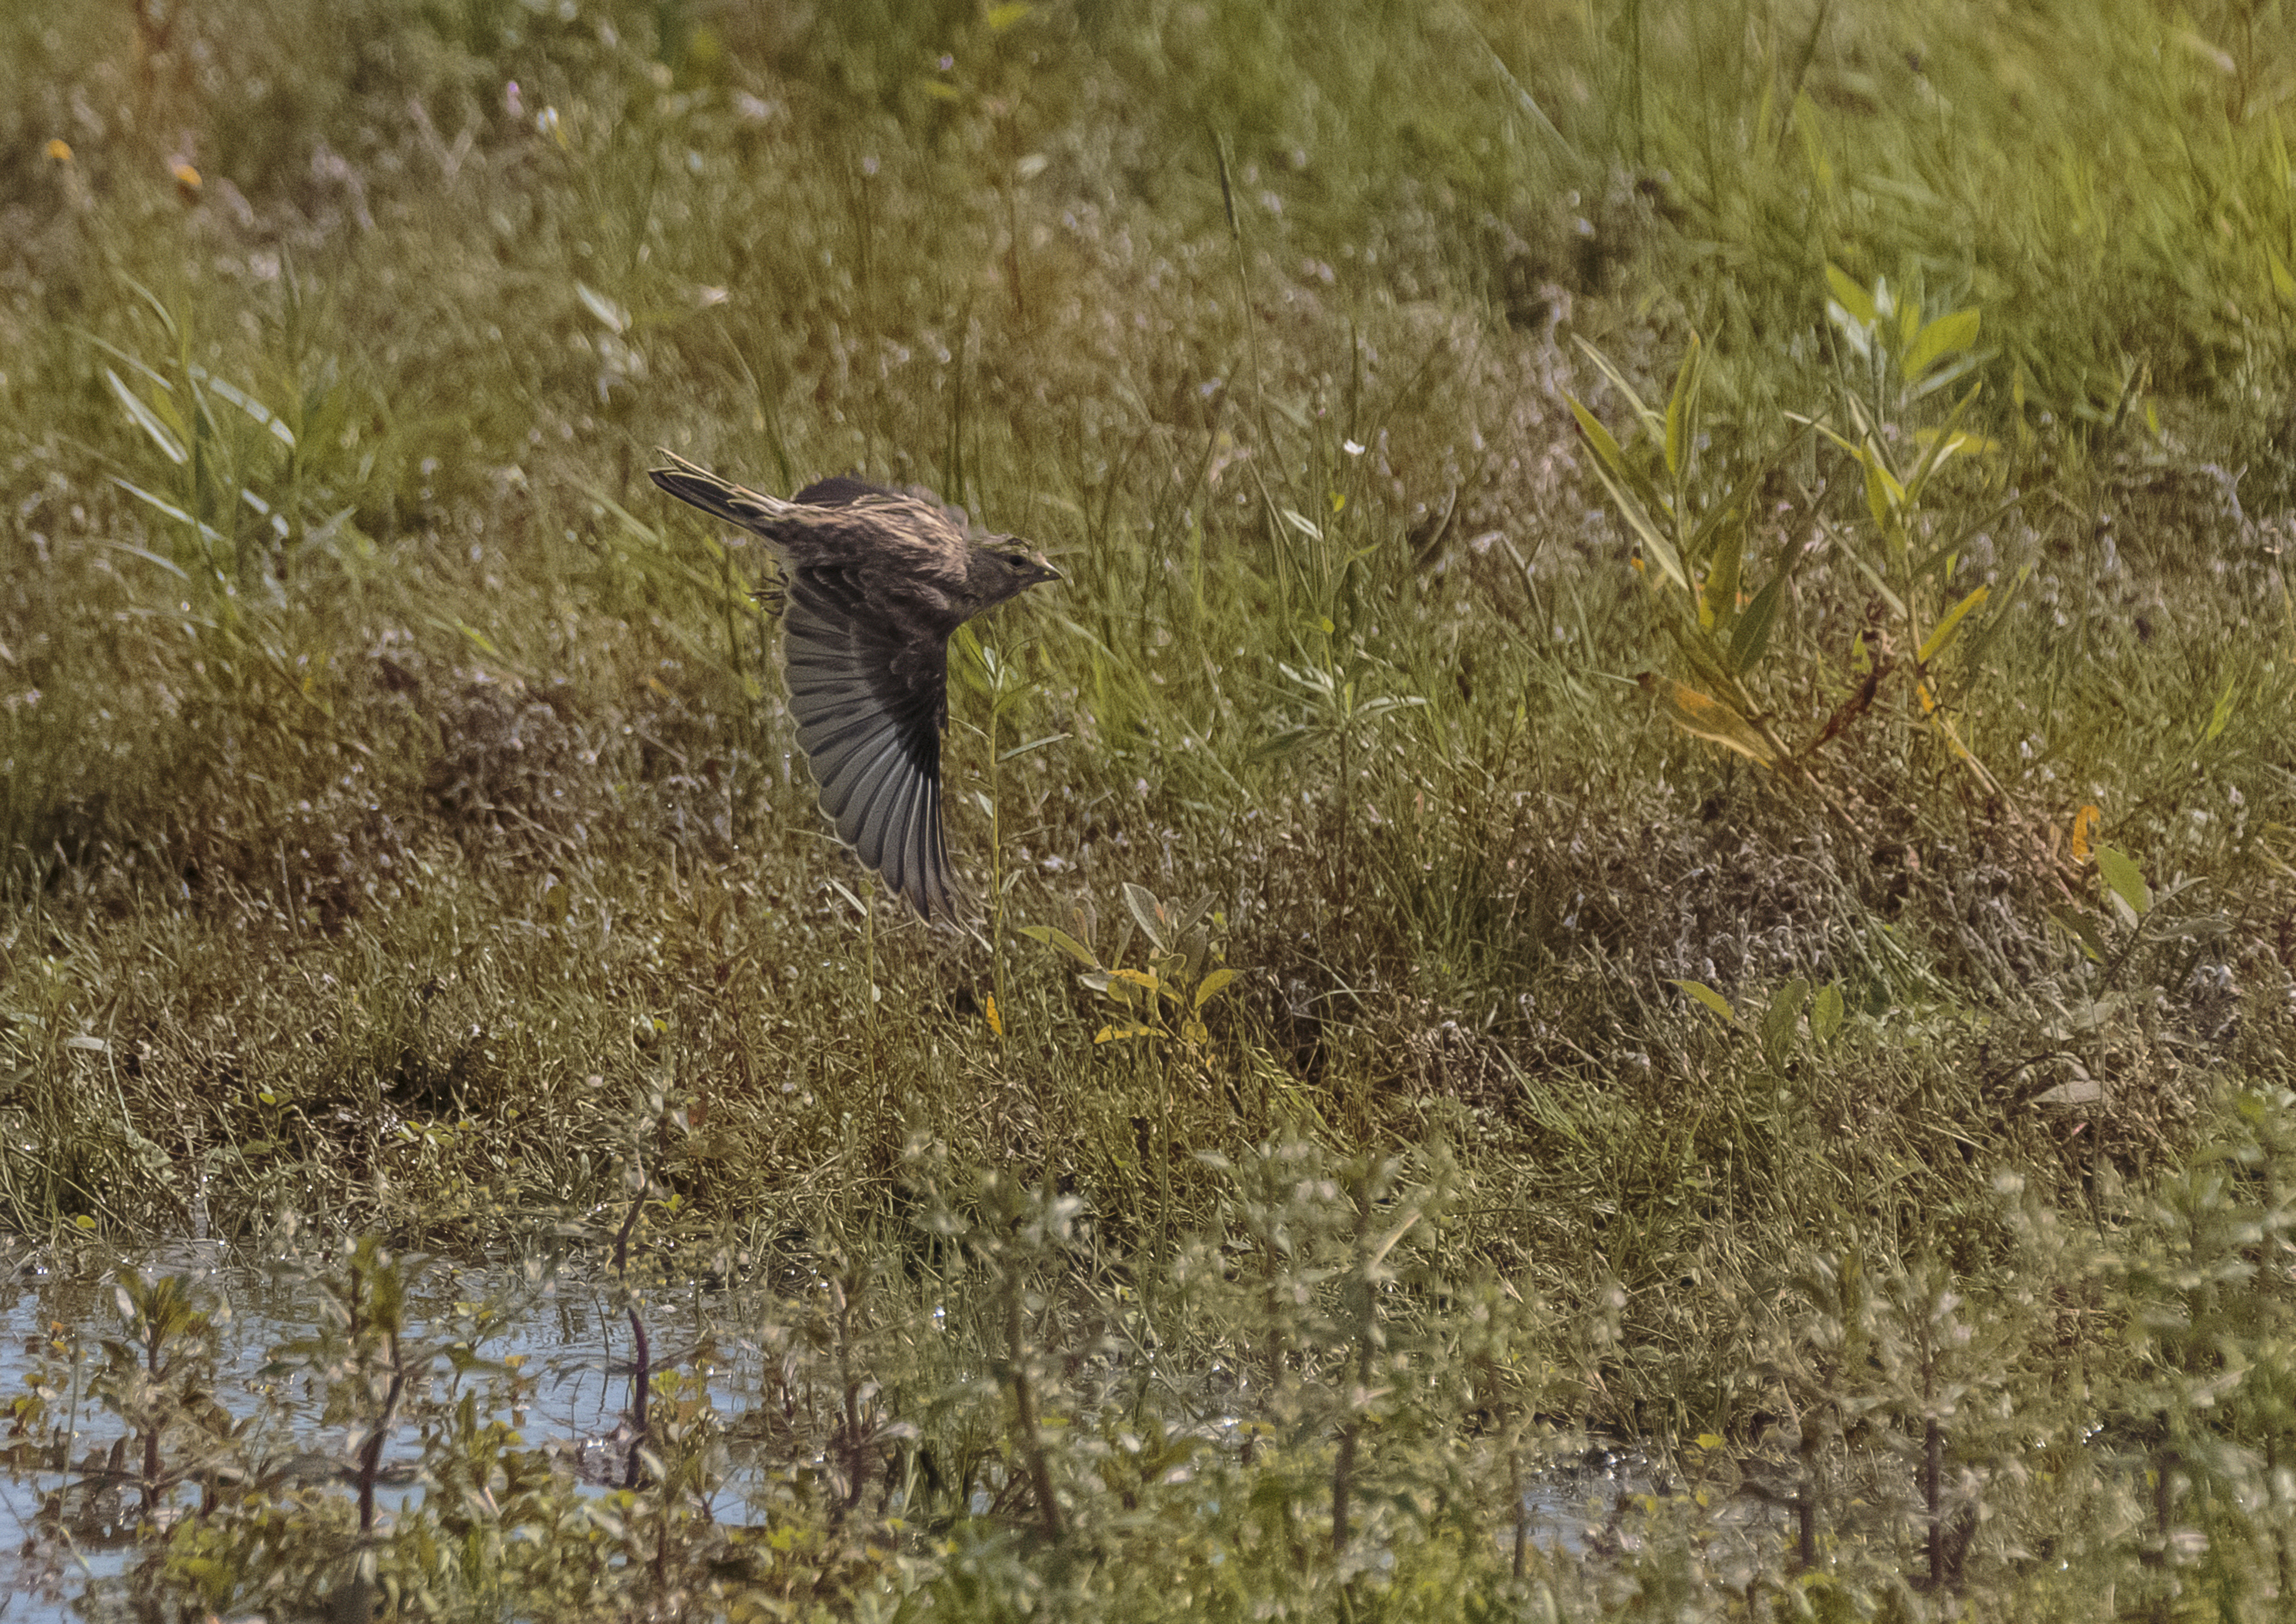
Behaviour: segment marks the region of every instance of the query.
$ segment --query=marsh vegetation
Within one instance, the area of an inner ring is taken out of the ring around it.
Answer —
[[[50,1268],[119,1275],[115,1324],[54,1326],[13,1412],[20,1468],[89,1461],[42,1537],[103,1490],[140,1530],[129,1570],[87,1602],[150,1616],[640,1617],[2265,1618],[2286,1594],[2296,1493],[2296,179],[2285,135],[2296,34],[2280,4],[1332,4],[642,5],[622,0],[19,4],[0,42],[0,1222]],[[955,641],[946,787],[976,930],[932,931],[873,889],[818,815],[782,698],[760,560],[646,484],[657,445],[778,494],[832,472],[923,486],[1046,550],[1066,578]],[[619,1480],[594,1481],[519,1431],[521,1378],[483,1303],[450,1325],[406,1316],[416,1255],[581,1262],[612,1280],[632,1396]],[[186,1236],[302,1270],[332,1306],[279,1359],[325,1402],[324,1426],[273,1437],[214,1404],[211,1300],[135,1257]],[[1527,1485],[1627,1448],[1649,1464],[1576,1544],[1523,1532]],[[744,1408],[709,1385],[714,1336],[770,1374]],[[707,1335],[667,1325],[664,1292],[717,1291]],[[384,1449],[416,1451],[420,1496],[378,1488]],[[733,1448],[759,1486],[742,1517],[717,1497]],[[333,1451],[332,1478],[273,1469],[301,1448]]]

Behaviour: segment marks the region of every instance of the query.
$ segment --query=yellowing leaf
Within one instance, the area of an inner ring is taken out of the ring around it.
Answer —
[[[1734,1025],[1737,1022],[1734,1012],[1726,999],[1713,988],[1695,980],[1674,979],[1673,983],[1692,997]]]
[[[1206,975],[1197,988],[1193,996],[1193,1007],[1200,1010],[1234,980],[1237,972],[1233,969],[1224,967],[1214,970]]]
[[[995,1035],[1000,1038],[1004,1036],[1004,1029],[995,996],[993,993],[987,995],[985,1011],[987,1022]]]
[[[1676,725],[1686,732],[1766,765],[1775,765],[1778,757],[1767,740],[1731,706],[1678,682],[1646,674],[1640,679],[1644,686],[1655,689]]]
[[[2087,804],[2079,808],[2072,819],[2069,834],[2069,848],[2074,861],[2085,863],[2090,860],[2095,835],[2101,822],[2101,810],[2095,804]]]
[[[1933,363],[1947,355],[1966,350],[1978,336],[1981,313],[1973,308],[1942,316],[1922,328],[1903,356],[1900,365],[1904,376],[1909,380],[1916,379]]]

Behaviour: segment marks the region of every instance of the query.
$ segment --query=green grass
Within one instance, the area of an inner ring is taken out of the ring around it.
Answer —
[[[842,1249],[851,1268],[939,1267],[913,1221],[944,1210],[962,1226],[1021,1186],[1079,1202],[1085,1242],[1036,1235],[1022,1341],[1089,1362],[1122,1333],[1170,1347],[1192,1376],[1275,1334],[1267,1298],[1182,1287],[1223,1253],[1269,1256],[1233,1169],[1272,1146],[1365,1178],[1400,1154],[1439,1210],[1394,1356],[1452,1397],[1390,1416],[1345,1398],[1348,1361],[1386,1333],[1346,1282],[1362,1204],[1304,1216],[1339,1271],[1302,1287],[1300,1389],[1264,1411],[1285,1519],[1330,1517],[1334,1452],[1350,1439],[1398,1476],[1432,1567],[1349,1581],[1347,1554],[1309,1561],[1320,1608],[1515,1606],[1489,1506],[1425,1521],[1426,1486],[1501,1472],[1449,1315],[1480,1292],[1525,1307],[1509,1415],[1649,1438],[1670,1462],[1759,1448],[1781,1415],[1920,1407],[1896,1357],[1940,1308],[1937,1269],[2008,1340],[1982,1423],[1953,1428],[1998,1524],[1971,1557],[1972,1594],[2016,1617],[2052,1584],[2023,1554],[2047,1535],[2114,1553],[2061,1603],[2185,1582],[2107,1530],[2128,1482],[2064,1466],[2064,1440],[2095,1420],[2180,1484],[2154,1538],[2212,1517],[2286,1441],[2260,1398],[2234,1420],[2174,1384],[2285,1357],[2257,1168],[2285,1111],[2296,926],[2296,604],[2287,580],[2295,216],[2283,124],[2292,71],[2277,7],[827,7],[811,22],[732,7],[86,9],[35,3],[0,21],[0,1221],[39,1238],[277,1234],[283,1221],[436,1248],[610,1237],[645,1188],[680,1257],[713,1255],[737,1226]],[[921,481],[1047,548],[1068,583],[1000,614],[955,651],[951,845],[985,906],[978,937],[931,932],[873,896],[816,813],[781,698],[754,550],[727,550],[647,484],[660,445],[783,491],[826,472]],[[921,1566],[835,1569],[816,1598],[943,1586],[937,1606],[990,1612],[1003,1586],[1085,1584],[1073,1530],[1039,1548],[1028,1489],[977,1527],[888,1549]],[[1148,967],[1128,889],[1207,902],[1202,1030],[1095,1043],[1137,1016],[1026,927],[1058,927],[1101,961]],[[1775,769],[1671,726],[1666,683],[1723,691],[1700,652],[1792,567],[1759,659],[1725,673],[1751,718],[1797,747],[1841,724],[1803,769]],[[1827,268],[1921,317],[1980,312],[1966,371],[1929,395],[1857,363]],[[2228,1157],[2230,1353],[2154,1325],[2155,1292],[2187,1292],[2164,1216]],[[1626,439],[1710,588],[1726,554],[1745,592],[1671,596],[1571,421],[1574,398]],[[1904,1568],[1904,1521],[1826,1516],[1841,1608],[1932,1604],[1874,1577]],[[1110,1405],[1069,1371],[1045,1391],[1062,1502],[1091,1526],[1106,1464],[1077,1443]],[[1903,477],[1972,384],[1961,427],[1983,443],[1877,507],[1848,451],[1798,422],[1814,414]],[[1010,1439],[995,1385],[940,1371],[900,1390],[929,1427]],[[1705,358],[1697,432],[1636,440],[1620,382],[1662,407],[1693,334]],[[1015,1278],[980,1240],[963,1286],[994,1359]],[[1660,1508],[1649,1584],[1709,1584],[1694,1528]],[[1578,1613],[1657,1610],[1616,1571],[1549,1575]],[[1980,585],[1991,593],[1924,677],[1967,759],[1908,678],[1942,612]],[[1791,1297],[1795,1282],[1866,1259],[1891,1306]],[[2270,1541],[2224,1534],[2226,1586],[2267,1585]],[[2102,1251],[2032,1252],[2034,1225],[2091,1226]],[[1226,1538],[1234,1485],[1192,1500],[1183,1521]],[[1169,1603],[1149,1546],[1127,1609]],[[1398,1523],[1357,1521],[1360,1548],[1400,1551]],[[2093,1408],[2041,1396],[2093,1368]]]

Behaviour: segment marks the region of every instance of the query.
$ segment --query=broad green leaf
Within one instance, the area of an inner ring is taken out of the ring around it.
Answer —
[[[1844,1002],[1840,982],[1829,983],[1818,991],[1810,1009],[1809,1022],[1813,1039],[1820,1045],[1828,1044],[1839,1029],[1844,1018]]]
[[[1989,595],[1989,585],[1980,585],[1953,606],[1920,647],[1916,660],[1925,664],[1933,659],[1947,644],[1964,619],[1985,602]]]
[[[1034,8],[1031,4],[1020,3],[995,4],[988,10],[985,18],[989,31],[993,34],[1004,32],[1029,16]]]
[[[1698,981],[1688,980],[1674,980],[1672,984],[1733,1025],[1737,1024],[1737,1018],[1728,1001],[1716,990]]]
[[[1988,350],[1964,353],[1944,362],[1919,381],[1908,387],[1906,397],[1908,402],[1918,401],[1955,384],[1988,359],[1997,352]],[[1980,445],[1990,445],[1980,440]],[[1923,431],[1917,431],[1917,438]]]
[[[130,389],[112,368],[106,366],[104,377],[133,422],[145,432],[171,463],[181,466],[188,455],[184,447],[152,407]]]
[[[1776,991],[1760,1020],[1759,1035],[1764,1052],[1773,1069],[1782,1068],[1790,1054],[1796,1026],[1810,990],[1808,982],[1799,979],[1788,981]]]
[[[1128,912],[1151,943],[1160,951],[1168,950],[1170,944],[1168,939],[1168,922],[1164,908],[1152,893],[1136,884],[1126,882],[1122,888]]]
[[[1020,933],[1039,942],[1058,948],[1088,967],[1098,969],[1098,959],[1086,945],[1074,937],[1056,927],[1043,925],[1020,926]]]
[[[2085,954],[2092,962],[2102,964],[2107,961],[2108,952],[2104,942],[2091,922],[2069,909],[2054,909],[2051,916],[2079,943]]]
[[[1734,627],[1728,661],[1734,675],[1742,675],[1754,668],[1764,657],[1783,598],[1783,591],[1787,580],[1786,572],[1783,570],[1759,592]]]
[[[1865,326],[1872,326],[1878,319],[1878,312],[1872,296],[1830,260],[1825,266],[1824,272],[1829,291],[1833,301],[1850,320]]]
[[[2141,919],[2152,907],[2152,897],[2139,864],[2116,848],[2100,844],[2095,849],[2100,873],[2115,895],[2119,896],[2135,915]]]

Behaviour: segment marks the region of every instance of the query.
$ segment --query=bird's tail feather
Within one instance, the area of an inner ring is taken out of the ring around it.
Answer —
[[[649,470],[651,479],[663,490],[727,523],[758,531],[784,515],[790,504],[729,482],[663,448],[676,466]]]

